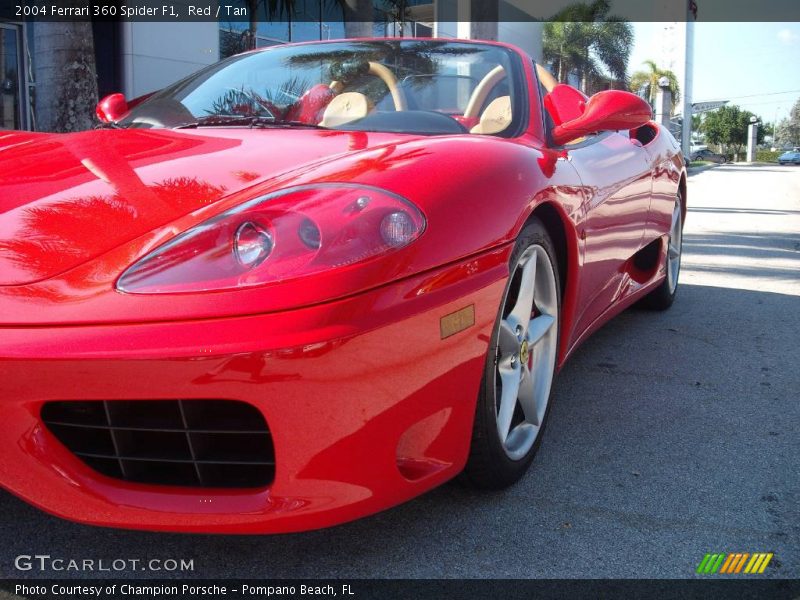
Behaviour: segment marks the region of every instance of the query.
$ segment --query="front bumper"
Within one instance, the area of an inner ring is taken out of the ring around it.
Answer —
[[[287,532],[325,527],[377,512],[413,497],[458,474],[465,464],[486,350],[507,275],[508,246],[475,258],[342,300],[288,312],[204,321],[95,326],[0,328],[0,485],[23,499],[59,517],[96,525],[141,529],[241,533]],[[245,400],[262,411],[272,433],[276,459],[275,479],[269,487],[254,489],[208,489],[136,484],[104,476],[86,466],[51,434],[40,420],[41,405],[50,400],[215,399]],[[475,324],[442,340],[441,318],[474,304]]]

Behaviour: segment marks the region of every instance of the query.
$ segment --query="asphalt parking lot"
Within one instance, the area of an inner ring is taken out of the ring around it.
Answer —
[[[67,558],[192,558],[198,578],[361,577],[690,578],[705,552],[775,552],[765,577],[800,577],[800,283],[800,167],[730,165],[691,176],[680,293],[672,309],[664,314],[630,309],[601,330],[581,348],[559,376],[548,430],[532,470],[521,483],[502,493],[479,493],[452,483],[383,514],[332,529],[302,534],[262,537],[197,536],[105,530],[62,521],[42,513],[2,491],[0,497],[0,577],[47,576],[53,573],[15,572],[14,557],[21,554],[45,554]],[[68,577],[97,576],[91,573],[62,573]]]

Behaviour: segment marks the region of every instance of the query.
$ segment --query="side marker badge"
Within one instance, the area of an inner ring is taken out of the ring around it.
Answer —
[[[440,331],[441,339],[444,339],[469,328],[475,324],[475,316],[474,303],[457,311],[444,316],[440,321]]]

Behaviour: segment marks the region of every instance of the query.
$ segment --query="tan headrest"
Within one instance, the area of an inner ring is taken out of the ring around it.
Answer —
[[[512,120],[512,113],[510,96],[501,96],[492,101],[486,108],[481,115],[480,122],[471,129],[470,133],[477,134],[495,134],[501,132],[507,128]]]
[[[547,91],[551,92],[556,85],[558,85],[558,82],[552,74],[546,69],[537,63],[535,66],[538,77],[539,80]]]
[[[333,127],[351,122],[366,117],[370,110],[368,98],[363,94],[356,92],[346,92],[338,95],[328,104],[324,112],[323,118],[319,124],[325,127]]]

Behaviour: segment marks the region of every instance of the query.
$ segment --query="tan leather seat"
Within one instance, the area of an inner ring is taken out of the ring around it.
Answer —
[[[502,96],[493,100],[485,109],[481,115],[479,123],[469,131],[473,134],[496,134],[501,132],[507,128],[512,121],[512,112],[510,96]]]
[[[325,109],[320,125],[326,127],[333,127],[345,124],[366,117],[371,109],[369,102],[366,96],[358,92],[345,92],[334,97]]]

